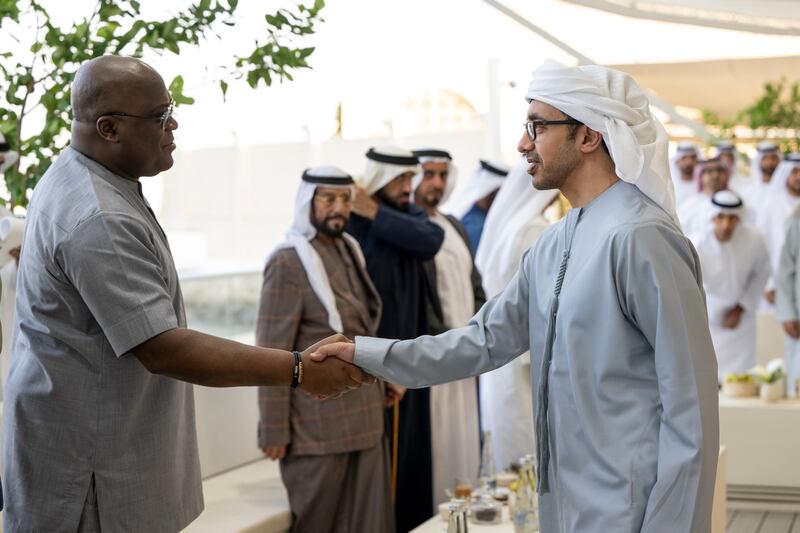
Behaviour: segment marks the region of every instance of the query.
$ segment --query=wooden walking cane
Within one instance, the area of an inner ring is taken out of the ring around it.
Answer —
[[[393,421],[392,444],[391,482],[391,494],[392,502],[394,503],[396,495],[397,487],[398,452],[399,428],[399,399],[395,398],[393,408]]]

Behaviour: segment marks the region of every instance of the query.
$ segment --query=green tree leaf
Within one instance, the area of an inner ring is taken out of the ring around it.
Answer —
[[[140,17],[140,2],[136,0],[99,0],[92,12],[76,13],[72,25],[55,24],[44,6],[36,0],[0,0],[0,25],[9,20],[40,29],[24,35],[23,49],[30,50],[30,58],[17,58],[9,52],[0,53],[0,75],[3,81],[0,92],[0,130],[9,142],[22,156],[17,164],[4,172],[8,195],[0,200],[11,206],[25,206],[31,191],[57,155],[68,144],[70,120],[70,85],[79,66],[87,60],[108,53],[140,57],[147,50],[179,54],[188,47],[224,38],[224,32],[235,31],[238,0],[203,0],[162,20],[148,20]],[[309,67],[307,60],[314,51],[313,47],[297,47],[295,43],[301,36],[313,33],[315,23],[322,21],[319,14],[324,5],[323,0],[315,0],[313,7],[299,5],[264,15],[265,25],[252,50],[244,55],[232,57],[229,65],[221,65],[225,77],[216,80],[225,100],[230,82],[241,80],[256,89],[261,83],[268,87],[276,80],[292,80],[292,70]],[[196,100],[184,93],[184,78],[179,74],[168,87],[177,105],[192,105]],[[46,116],[43,124],[29,125],[32,107],[44,108]]]

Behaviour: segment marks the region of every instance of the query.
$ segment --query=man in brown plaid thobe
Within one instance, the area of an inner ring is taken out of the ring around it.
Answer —
[[[318,401],[295,389],[261,388],[259,392],[260,420],[258,434],[259,446],[269,458],[280,459],[281,474],[288,492],[293,518],[292,532],[394,533],[394,521],[390,495],[389,453],[384,431],[384,402],[403,392],[379,381],[334,400]],[[294,223],[285,240],[272,254],[266,265],[256,332],[258,345],[297,350],[339,331],[351,339],[358,335],[375,335],[380,318],[382,304],[366,270],[360,247],[356,241],[343,232],[349,218],[352,179],[334,166],[306,170],[298,192]]]

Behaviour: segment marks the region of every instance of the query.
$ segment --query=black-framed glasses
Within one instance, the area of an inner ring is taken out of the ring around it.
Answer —
[[[104,113],[105,115],[127,117],[148,120],[159,120],[161,130],[164,131],[169,120],[174,115],[175,105],[174,101],[171,100],[166,110],[162,113],[147,116],[131,114],[124,112],[112,112]]]
[[[537,128],[541,126],[558,125],[579,125],[583,123],[574,119],[554,120],[542,120],[538,119],[536,120],[530,120],[525,123],[526,132],[530,141],[535,143],[537,136]]]
[[[329,207],[335,204],[337,200],[341,201],[345,205],[349,205],[352,200],[352,192],[349,188],[337,193],[331,192],[323,192],[317,191],[314,197],[314,201],[317,201],[325,207]]]

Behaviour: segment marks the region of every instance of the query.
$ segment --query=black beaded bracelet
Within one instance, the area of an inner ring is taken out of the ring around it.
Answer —
[[[290,386],[294,390],[302,381],[302,363],[300,353],[297,351],[293,351],[294,361],[294,365],[292,382]]]

